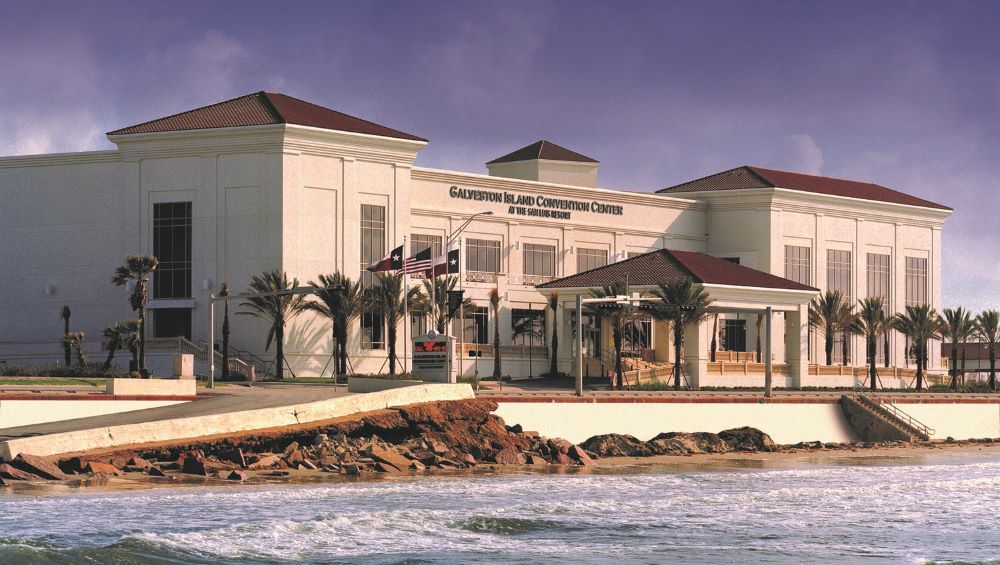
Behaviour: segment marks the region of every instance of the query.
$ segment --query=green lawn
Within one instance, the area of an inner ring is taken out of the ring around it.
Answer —
[[[7,385],[48,386],[80,386],[103,387],[105,384],[105,379],[101,378],[50,377],[0,377],[0,386]]]

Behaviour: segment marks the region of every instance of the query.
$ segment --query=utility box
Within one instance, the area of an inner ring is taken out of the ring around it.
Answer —
[[[191,354],[176,354],[173,359],[173,377],[180,379],[194,379],[194,356]]]
[[[413,339],[413,345],[412,374],[428,382],[456,383],[456,378],[452,373],[452,360],[454,356],[454,338],[450,336],[437,334],[433,331],[424,336],[418,336]]]

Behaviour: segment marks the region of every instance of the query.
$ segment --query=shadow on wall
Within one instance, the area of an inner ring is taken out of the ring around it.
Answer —
[[[332,376],[334,364],[332,360],[327,366],[333,351],[330,323],[315,317],[308,318],[304,315],[295,320],[291,327],[286,331],[285,342],[285,354],[296,375],[301,376]],[[274,346],[272,345],[272,358]]]

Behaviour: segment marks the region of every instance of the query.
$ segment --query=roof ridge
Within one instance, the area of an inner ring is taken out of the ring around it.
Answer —
[[[160,117],[137,124],[131,125],[108,132],[105,135],[114,135],[118,132],[129,129],[138,128],[147,125],[203,110],[240,100],[254,97],[265,98],[265,91],[258,91],[239,96],[211,104]]]
[[[664,252],[667,254],[686,272],[695,280],[700,284],[704,284],[704,279],[696,274],[678,257],[673,253],[676,251],[684,251],[682,250],[674,250],[665,248],[658,251]]]
[[[363,122],[367,124],[392,131],[412,137],[419,137],[396,129],[360,117],[327,107],[282,93],[274,93],[262,91],[265,99],[268,99],[268,102],[273,104],[268,98],[269,95],[276,95],[285,97],[310,106],[317,108],[321,110],[335,113]],[[428,141],[422,138],[418,138],[424,141]]]
[[[891,190],[893,189],[869,181],[840,177],[831,176],[820,174],[806,173],[771,167],[764,167],[757,165],[749,165],[743,165],[759,176],[754,170],[759,169],[766,171],[773,171],[782,173],[834,180],[848,182],[852,182],[877,186]],[[773,183],[765,178],[761,177],[766,182]]]
[[[697,182],[705,180],[743,169],[745,169],[764,183],[774,185],[771,182],[754,173],[750,165],[742,165],[730,169],[707,175],[671,186],[665,187],[654,192],[659,193],[663,192]]]

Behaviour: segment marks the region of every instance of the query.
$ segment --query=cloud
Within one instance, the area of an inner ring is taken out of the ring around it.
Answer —
[[[774,165],[797,172],[812,174],[820,174],[824,163],[824,157],[823,152],[812,137],[807,134],[797,134],[784,137],[778,149],[778,153]]]

